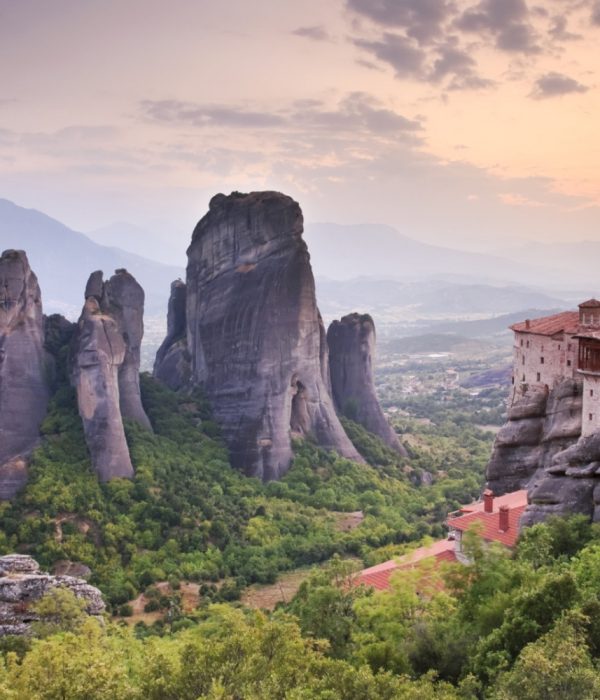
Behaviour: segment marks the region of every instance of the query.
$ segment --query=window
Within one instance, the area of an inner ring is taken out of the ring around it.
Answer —
[[[572,363],[573,362],[569,359],[568,361],[567,359],[567,366],[570,367],[571,367]]]
[[[569,351],[571,350],[571,346],[570,342],[567,346],[567,350]]]
[[[522,356],[522,363],[524,366],[525,362],[525,356]]]
[[[530,344],[529,339],[526,343],[526,347],[529,348]]]
[[[562,349],[561,348],[561,344],[558,344],[558,350]]]
[[[593,414],[591,413],[589,413],[589,421],[592,421],[593,419]]]
[[[544,364],[544,357],[541,357],[540,360],[540,364]]]
[[[515,381],[514,375],[511,380],[512,385],[514,385]]]
[[[525,374],[523,374],[522,381],[525,382],[526,380]]]
[[[520,346],[522,347],[524,343],[523,339],[521,339],[520,342]]]
[[[537,374],[537,382],[539,383],[541,380],[541,375],[539,371]]]
[[[592,388],[590,391],[590,397],[593,397],[594,395],[594,391]]]

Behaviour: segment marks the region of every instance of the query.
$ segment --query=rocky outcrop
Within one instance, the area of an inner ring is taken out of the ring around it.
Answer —
[[[105,609],[105,605],[99,590],[88,584],[84,580],[70,576],[54,576],[40,571],[38,563],[29,556],[14,554],[0,557],[0,635],[24,635],[30,632],[31,624],[40,620],[40,616],[32,609],[32,605],[52,589],[59,588],[66,588],[72,591],[76,597],[85,601],[85,611],[92,616],[101,616]]]
[[[154,376],[176,392],[190,382],[190,360],[187,347],[186,298],[186,285],[180,279],[172,283],[170,296],[168,304],[167,325],[167,334],[157,353],[154,365]]]
[[[0,258],[0,499],[9,499],[15,496],[27,480],[27,459],[39,439],[39,428],[46,413],[49,396],[48,378],[51,372],[50,360],[44,348],[43,316],[40,289],[35,275],[30,268],[25,251],[6,250]]]
[[[380,437],[389,446],[406,456],[405,450],[401,445],[396,434],[384,416],[375,393],[373,378],[373,362],[376,338],[373,319],[367,314],[352,313],[331,324],[327,332],[327,341],[329,349],[329,361],[332,391],[335,404],[339,413],[361,424],[369,431]]]
[[[303,219],[299,205],[287,196],[273,191],[247,194],[217,195],[211,200],[208,212],[195,228],[188,252],[186,303],[186,348],[181,339],[163,345],[155,370],[156,377],[164,376],[172,387],[202,385],[228,445],[233,465],[247,474],[267,480],[279,478],[289,467],[292,457],[291,439],[293,435],[310,436],[319,444],[350,458],[362,461],[339,422],[328,387],[326,364],[328,355],[324,329],[316,306],[314,282],[307,247],[302,237]],[[185,352],[190,356],[187,368]]]
[[[532,385],[516,388],[508,414],[508,420],[496,436],[491,458],[486,470],[487,486],[497,495],[525,488],[541,477],[552,464],[556,455],[568,447],[576,443],[581,433],[582,384],[572,379],[565,379],[551,391],[544,385]]]
[[[582,438],[570,446],[554,455],[551,463],[544,471],[537,474],[529,485],[528,494],[529,504],[521,520],[521,525],[525,526],[541,522],[553,515],[583,514],[596,522],[600,522],[600,432]]]
[[[140,346],[143,333],[143,291],[132,276],[124,270],[117,270],[114,276],[104,283],[101,271],[91,275],[86,288],[86,299],[71,348],[71,378],[77,392],[79,410],[83,423],[84,431],[93,466],[102,481],[117,477],[132,477],[133,469],[123,427],[123,418],[130,418],[150,430],[150,423],[142,406],[139,383]]]

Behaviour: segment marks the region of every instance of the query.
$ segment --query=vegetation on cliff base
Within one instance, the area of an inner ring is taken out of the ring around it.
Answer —
[[[451,565],[442,573],[445,585],[440,587],[440,572],[431,568],[397,574],[390,592],[377,593],[348,585],[349,563],[335,558],[327,568],[315,571],[292,602],[268,615],[232,604],[215,604],[198,611],[185,627],[161,637],[140,635],[125,626],[109,624],[102,628],[93,620],[67,616],[62,629],[36,630],[37,637],[0,655],[0,696],[9,700],[103,700],[107,697],[126,700],[260,700],[267,698],[286,700],[478,700],[591,700],[600,696],[600,532],[578,517],[533,527],[525,533],[513,555],[501,548],[485,547],[474,535],[468,544],[473,566]]]
[[[468,429],[458,437],[424,436],[421,447],[415,447],[410,465],[401,463],[382,443],[355,424],[346,424],[374,467],[359,465],[322,450],[307,441],[297,444],[294,465],[282,481],[264,484],[233,471],[205,401],[199,394],[183,397],[142,376],[143,403],[155,429],[154,435],[131,423],[127,425],[127,436],[136,470],[135,479],[100,484],[91,469],[72,390],[63,386],[54,396],[42,429],[45,440],[32,459],[29,483],[14,503],[0,505],[0,552],[27,551],[47,569],[60,559],[81,562],[93,569],[92,583],[99,586],[113,606],[123,605],[156,581],[222,582],[213,597],[231,599],[249,582],[273,582],[280,571],[327,560],[335,553],[365,558],[378,548],[400,545],[429,535],[442,536],[445,513],[478,494],[490,437]],[[338,511],[364,511],[364,521],[353,531],[340,531]],[[431,475],[432,485],[420,486],[425,470]]]

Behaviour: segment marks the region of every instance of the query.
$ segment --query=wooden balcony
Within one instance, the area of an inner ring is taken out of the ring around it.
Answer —
[[[579,345],[578,370],[584,372],[600,373],[600,340],[596,339],[581,338]]]

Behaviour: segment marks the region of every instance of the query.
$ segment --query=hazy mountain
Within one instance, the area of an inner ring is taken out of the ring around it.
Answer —
[[[61,223],[36,210],[22,208],[7,200],[0,199],[0,246],[2,250],[10,248],[22,249],[26,251],[32,268],[37,275],[40,283],[45,312],[60,312],[74,317],[81,310],[85,285],[90,273],[95,270],[103,270],[106,275],[111,275],[117,268],[125,268],[132,273],[143,287],[146,294],[146,310],[148,315],[165,315],[171,282],[184,274],[183,268],[165,265],[116,248],[100,246],[82,234],[72,230]]]
[[[505,248],[504,255],[514,260],[543,261],[544,265],[554,270],[557,276],[557,280],[552,280],[553,285],[562,280],[569,280],[571,284],[576,283],[578,287],[584,286],[588,290],[583,296],[599,295],[600,283],[598,272],[598,262],[600,258],[600,241],[574,241],[561,243],[544,243],[532,242],[516,247]]]
[[[502,333],[508,334],[510,326],[527,318],[531,319],[556,313],[565,310],[565,305],[558,308],[530,308],[490,318],[465,321],[445,321],[433,322],[426,327],[427,331],[439,333],[455,333],[472,338],[485,337]]]
[[[513,285],[493,285],[453,283],[437,279],[426,278],[416,282],[404,282],[386,279],[361,278],[348,280],[334,280],[317,277],[317,292],[321,312],[328,318],[353,310],[369,312],[385,323],[404,321],[453,319],[460,320],[472,320],[491,317],[532,308],[541,309],[568,308],[569,302],[533,288]]]
[[[186,250],[191,238],[191,233],[167,232],[161,235],[126,222],[117,222],[85,233],[88,237],[98,244],[105,246],[116,247],[137,255],[142,251],[146,258],[168,265],[185,267],[186,261]]]
[[[336,279],[348,279],[366,275],[380,277],[403,279],[442,274],[465,275],[490,281],[544,284],[560,273],[551,266],[546,264],[542,255],[523,256],[520,260],[510,260],[506,257],[481,254],[426,244],[405,236],[390,226],[369,224],[351,225],[342,225],[327,223],[307,224],[305,235],[316,275]],[[563,284],[574,283],[576,276],[562,279]]]

